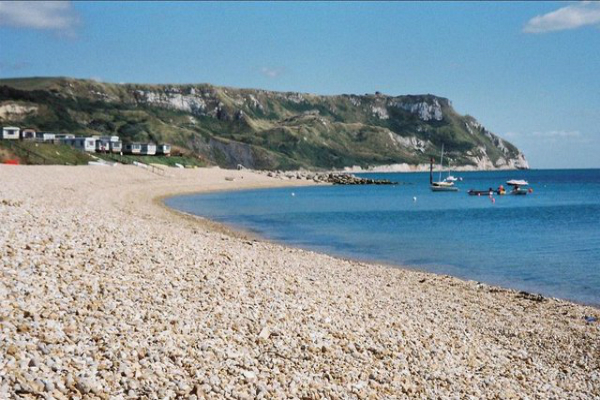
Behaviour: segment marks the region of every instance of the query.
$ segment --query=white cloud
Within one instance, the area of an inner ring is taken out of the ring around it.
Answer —
[[[71,2],[67,1],[44,1],[40,2],[0,1],[0,26],[46,30],[52,30],[69,34],[74,33],[74,28],[79,24],[80,20],[78,14],[73,8]]]
[[[262,67],[260,70],[261,73],[266,76],[270,78],[275,78],[279,76],[285,71],[284,68],[278,68]]]
[[[586,1],[560,8],[552,12],[534,17],[524,26],[523,31],[527,33],[541,33],[564,30],[573,29],[590,25],[600,25],[600,2],[595,2]]]

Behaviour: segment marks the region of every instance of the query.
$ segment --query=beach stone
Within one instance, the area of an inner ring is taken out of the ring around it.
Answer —
[[[268,327],[263,327],[260,332],[259,334],[259,338],[263,339],[267,339],[269,338],[271,333]]]
[[[600,398],[598,322],[588,322],[600,316],[597,308],[537,296],[439,275],[347,260],[246,237],[203,220],[172,212],[152,199],[176,192],[226,188],[250,188],[260,185],[296,186],[313,183],[308,173],[294,171],[288,180],[244,170],[243,181],[238,172],[214,169],[178,170],[163,178],[136,167],[89,168],[85,167],[27,166],[12,174],[0,164],[0,199],[23,202],[19,207],[0,206],[0,259],[0,398],[18,398],[23,389],[51,398],[282,398],[534,398]],[[319,171],[312,179],[326,182],[330,175]]]

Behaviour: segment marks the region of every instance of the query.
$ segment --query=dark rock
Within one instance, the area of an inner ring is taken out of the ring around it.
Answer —
[[[381,180],[377,180],[373,179],[357,177],[351,174],[336,174],[330,173],[326,178],[326,182],[338,185],[396,185],[399,183],[390,181],[385,179]]]

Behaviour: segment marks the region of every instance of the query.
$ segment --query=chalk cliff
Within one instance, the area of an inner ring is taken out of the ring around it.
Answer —
[[[125,141],[146,140],[171,143],[180,151],[197,156],[209,163],[229,168],[241,164],[250,168],[275,169],[295,169],[368,168],[403,164],[415,166],[426,164],[431,157],[438,158],[443,143],[447,158],[453,167],[480,169],[529,168],[524,155],[513,145],[486,129],[472,117],[459,115],[447,99],[432,95],[414,95],[392,96],[380,94],[322,96],[310,94],[218,87],[208,84],[166,85],[114,84],[65,78],[0,79],[0,123],[28,126],[47,131],[66,131],[81,134],[120,135]]]

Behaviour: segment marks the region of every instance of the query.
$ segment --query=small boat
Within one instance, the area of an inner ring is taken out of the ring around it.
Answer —
[[[519,188],[518,186],[515,186],[511,191],[510,193],[513,195],[527,195],[529,191],[526,189]]]
[[[431,190],[435,192],[455,192],[459,191],[459,188],[454,186],[455,185],[451,182],[432,182],[430,186]]]
[[[489,190],[476,190],[472,189],[467,192],[469,196],[488,196],[491,194],[497,193],[497,191]]]
[[[454,186],[454,181],[442,180],[441,177],[441,170],[440,173],[440,180],[436,182],[433,181],[433,163],[435,159],[431,158],[430,163],[430,189],[434,192],[455,192],[459,191],[459,188]],[[443,169],[443,156],[444,146],[442,143],[442,147],[440,167]]]
[[[527,186],[528,184],[528,182],[524,180],[513,180],[506,181],[507,185],[516,186]]]

